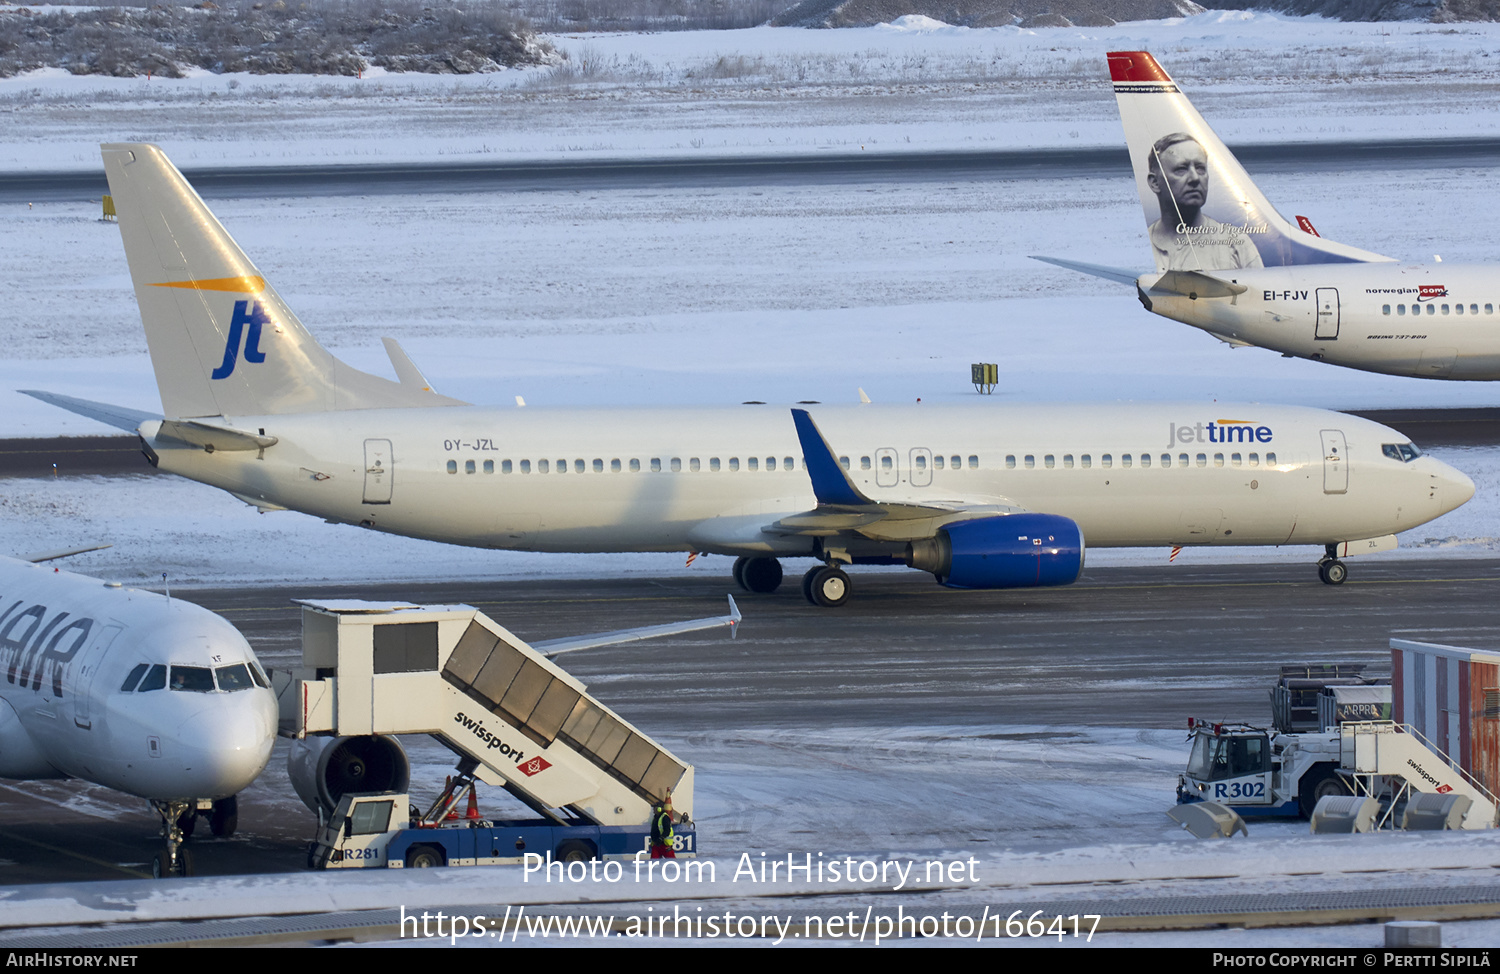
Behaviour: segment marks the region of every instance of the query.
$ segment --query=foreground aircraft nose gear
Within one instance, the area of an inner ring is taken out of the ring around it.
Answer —
[[[162,830],[166,843],[166,849],[153,857],[152,866],[153,878],[186,877],[193,875],[191,855],[182,845],[186,837],[181,821],[186,817],[190,818],[195,814],[194,803],[189,801],[165,801],[151,800],[150,804],[162,820]]]

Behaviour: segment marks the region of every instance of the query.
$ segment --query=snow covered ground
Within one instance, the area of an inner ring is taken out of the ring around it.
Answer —
[[[1128,266],[1146,264],[1143,224],[1128,173],[1119,178],[417,197],[391,196],[215,202],[217,213],[319,338],[356,367],[387,373],[379,336],[396,336],[441,391],[476,402],[566,405],[855,399],[859,387],[881,402],[970,398],[969,362],[998,361],[1004,399],[1209,399],[1295,402],[1341,408],[1492,404],[1491,386],[1370,376],[1240,349],[1142,311],[1128,290],[1028,260],[1034,252]],[[472,77],[81,79],[43,74],[0,82],[0,170],[95,169],[98,141],[158,140],[181,166],[430,159],[599,157],[1120,144],[1103,52],[1151,48],[1229,141],[1492,134],[1500,127],[1497,25],[1346,24],[1213,12],[1184,20],[1095,29],[967,31],[916,22],[862,31],[775,31],[558,38],[573,67]],[[1324,855],[1427,883],[1443,863],[1478,861],[1472,837],[1354,837],[1337,846],[1302,837],[1300,825],[1254,827],[1251,841],[1206,846],[1173,829],[1161,814],[1182,757],[1175,732],[995,728],[1054,742],[999,745],[935,725],[858,733],[817,754],[787,736],[744,743],[730,736],[681,742],[700,768],[700,818],[756,849],[789,850],[783,809],[793,800],[809,836],[842,828],[848,850],[954,851],[923,836],[924,806],[893,805],[870,827],[850,832],[851,808],[889,802],[893,755],[925,749],[943,754],[945,770],[922,772],[935,799],[963,810],[963,849],[997,849],[992,859],[1028,883],[1069,872],[1107,889],[1183,890],[1176,878],[1231,856],[1242,889],[1290,889],[1285,864]],[[481,577],[726,571],[726,560],[654,556],[517,555],[456,549],[336,527],[296,514],[259,515],[216,490],[166,478],[0,480],[0,538],[9,552],[112,540],[116,548],[80,558],[74,569],[128,581],[347,580],[347,564],[392,565],[403,577]],[[152,410],[158,402],[117,233],[89,204],[0,204],[0,389],[38,388]],[[1490,174],[1456,170],[1274,176],[1260,180],[1269,197],[1337,239],[1409,259],[1486,260],[1500,248]],[[1490,449],[1432,451],[1472,475],[1480,489],[1471,504],[1402,538],[1401,556],[1493,555],[1500,547],[1500,452]],[[1171,937],[1181,945],[1376,945],[1378,927],[1293,932],[1237,931]],[[0,436],[98,432],[102,428],[17,394],[0,393]],[[1295,551],[1187,550],[1180,560],[1307,556]],[[1345,888],[1368,881],[1330,866],[1300,888]],[[1470,944],[1500,943],[1500,924],[1449,926]],[[1099,553],[1091,564],[1165,554]],[[1116,785],[1105,804],[1095,782],[1106,773]]]

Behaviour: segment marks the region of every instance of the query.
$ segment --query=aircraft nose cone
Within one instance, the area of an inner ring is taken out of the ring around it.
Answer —
[[[1454,510],[1470,500],[1474,496],[1476,489],[1473,480],[1461,471],[1446,464],[1439,463],[1439,470],[1433,475],[1438,484],[1437,499],[1441,508],[1444,513]]]
[[[183,725],[184,756],[197,782],[195,798],[219,798],[238,793],[255,780],[268,763],[275,737],[275,705],[269,691],[243,691],[215,699],[216,707],[195,716]]]

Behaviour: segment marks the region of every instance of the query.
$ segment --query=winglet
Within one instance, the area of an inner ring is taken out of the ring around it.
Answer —
[[[842,468],[833,452],[807,411],[802,409],[791,409],[792,415],[815,495],[819,505],[864,506],[873,503],[859,491]]]
[[[729,624],[732,640],[737,638],[738,626],[742,619],[742,616],[733,598],[732,594],[727,595],[730,612],[730,620]]]

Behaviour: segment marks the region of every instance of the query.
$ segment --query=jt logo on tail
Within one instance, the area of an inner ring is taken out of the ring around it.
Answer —
[[[235,302],[222,364],[211,373],[211,379],[217,380],[226,378],[233,373],[236,365],[244,326],[249,325],[248,333],[244,337],[244,355],[248,363],[264,363],[266,354],[259,349],[262,326],[269,323],[269,319],[258,302],[242,300]]]

